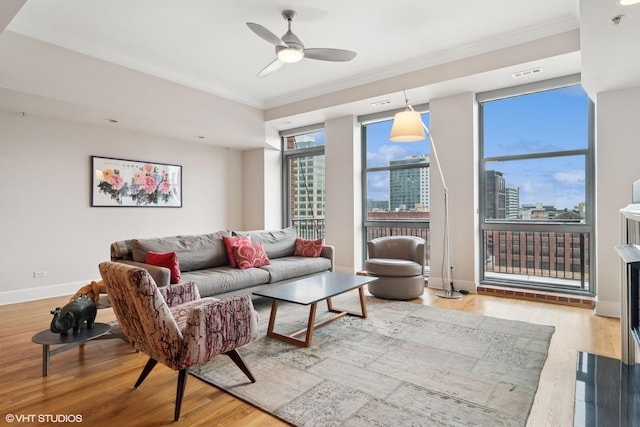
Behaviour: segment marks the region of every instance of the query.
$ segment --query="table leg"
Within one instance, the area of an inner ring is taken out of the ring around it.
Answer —
[[[366,304],[366,299],[364,291],[364,286],[360,286],[358,289],[361,312],[359,313],[356,312],[334,307],[332,300],[329,298],[326,299],[327,307],[328,311],[338,313],[338,317],[339,316],[349,315],[363,318],[367,318],[368,314]]]
[[[311,303],[307,327],[301,330],[288,335],[281,334],[274,331],[275,322],[278,304],[278,300],[274,299],[272,302],[272,307],[267,331],[267,335],[301,347],[309,347],[311,344],[313,336],[314,328],[320,326],[315,324],[315,318],[317,310],[317,303]],[[296,338],[302,334],[306,335],[304,339]]]
[[[43,357],[42,376],[44,377],[48,376],[49,372],[50,364],[50,353],[49,348],[51,347],[47,344],[43,344]]]
[[[272,335],[274,332],[274,328],[277,311],[278,306],[278,302],[277,298],[272,300],[272,305],[270,315],[267,332],[267,335]]]
[[[362,286],[358,288],[360,300],[361,309],[362,317],[365,318],[368,316],[366,304],[366,299],[363,286]]]
[[[317,302],[311,304],[310,309],[307,326],[306,328],[288,335],[281,334],[274,331],[275,322],[278,305],[278,299],[272,299],[272,304],[270,317],[267,332],[267,336],[277,338],[289,343],[302,347],[307,347],[311,346],[313,337],[314,330],[347,315],[355,316],[363,318],[367,318],[366,300],[363,286],[358,287],[361,312],[350,311],[334,307],[330,297],[325,300],[329,311],[337,314],[333,316],[316,323],[315,320],[317,309]],[[297,338],[305,334],[304,339]]]
[[[307,347],[311,346],[315,325],[315,318],[317,310],[317,303],[313,303],[311,306],[309,316],[308,324],[306,332],[305,341],[305,346]]]

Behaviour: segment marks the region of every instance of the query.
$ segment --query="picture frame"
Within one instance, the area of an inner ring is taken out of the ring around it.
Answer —
[[[182,207],[182,165],[177,165],[153,162],[132,160],[95,156],[91,156],[91,207],[168,207],[177,208]]]

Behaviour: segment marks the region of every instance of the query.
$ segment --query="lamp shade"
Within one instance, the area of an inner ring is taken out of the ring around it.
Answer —
[[[394,120],[390,135],[390,140],[396,142],[413,142],[425,139],[425,134],[424,127],[420,113],[416,111],[407,110],[395,114]]]

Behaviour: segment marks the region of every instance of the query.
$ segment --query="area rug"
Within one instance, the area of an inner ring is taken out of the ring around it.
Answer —
[[[192,374],[285,421],[297,426],[525,426],[532,405],[554,327],[507,320],[399,301],[391,301],[367,297],[368,318],[344,317],[315,331],[311,348],[301,348],[265,336],[271,300],[259,299],[253,302],[261,315],[259,339],[238,350],[256,378],[256,383],[251,383],[228,357],[218,357],[191,370]],[[309,307],[280,303],[275,330],[282,333],[302,330],[308,317]],[[333,300],[337,307],[357,310],[358,302],[355,292]],[[329,314],[323,302],[318,307],[317,320]]]

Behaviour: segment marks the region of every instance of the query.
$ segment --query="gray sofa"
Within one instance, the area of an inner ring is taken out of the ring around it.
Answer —
[[[280,230],[233,231],[224,230],[209,234],[176,236],[125,240],[113,242],[110,249],[112,261],[143,267],[149,272],[159,286],[170,285],[170,272],[169,268],[146,264],[147,251],[164,253],[175,251],[178,256],[182,282],[195,282],[202,297],[213,296],[220,298],[249,293],[276,284],[334,269],[334,246],[324,245],[320,257],[308,257],[294,256],[296,235],[294,226]],[[230,267],[222,236],[249,235],[253,243],[261,242],[270,261],[270,265],[242,269]]]

